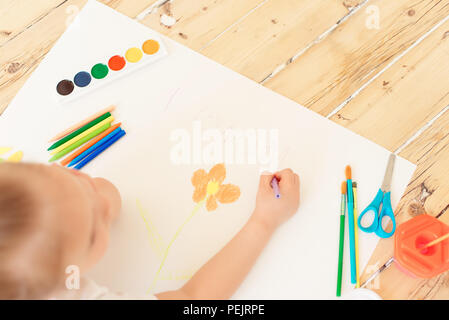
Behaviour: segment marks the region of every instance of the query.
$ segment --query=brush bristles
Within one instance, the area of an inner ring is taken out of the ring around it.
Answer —
[[[342,182],[341,187],[341,192],[342,194],[346,194],[347,192],[347,186],[346,182]]]
[[[353,188],[357,188],[357,182],[354,182],[353,180],[352,184]]]
[[[352,179],[352,171],[350,166],[348,166],[350,165],[346,166],[345,173],[346,179]]]

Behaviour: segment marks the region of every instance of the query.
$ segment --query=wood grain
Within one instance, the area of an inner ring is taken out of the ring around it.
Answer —
[[[234,26],[219,38],[200,51],[202,53],[212,59],[242,74],[255,81],[260,82],[270,75],[279,65],[284,65],[295,55],[302,50],[349,13],[348,4],[343,1],[315,0],[316,1],[301,0],[275,1],[271,0],[253,12],[250,16]],[[361,1],[351,3],[354,7]]]
[[[40,0],[39,5],[35,6],[30,6],[30,2],[26,0],[2,0],[0,7],[0,49],[5,42],[9,41],[25,30],[31,25],[37,22],[45,16],[50,11],[61,4],[64,1],[58,0]]]
[[[267,0],[197,0],[193,1],[189,0],[177,0],[172,2],[168,2],[157,10],[158,11],[147,16],[142,23],[197,51],[223,32],[234,23],[243,17],[253,9],[260,5],[264,4]],[[177,21],[175,25],[168,27],[161,23],[161,16],[164,14],[173,18]]]
[[[449,14],[449,5],[448,1],[426,0],[417,1],[403,0],[374,0],[368,2],[365,7],[377,8],[380,16],[379,29],[367,29],[367,21],[370,25],[372,14],[368,14],[365,10],[359,10],[349,19],[338,26],[325,40],[314,46],[276,75],[265,83],[266,86],[290,98],[323,115],[327,115],[349,97],[373,76],[430,29]]]
[[[374,81],[335,115],[331,119],[336,122],[392,151],[396,150],[404,143],[420,128],[449,104],[449,64],[440,62],[449,59],[449,38],[446,34],[449,30],[449,21],[442,25]]]

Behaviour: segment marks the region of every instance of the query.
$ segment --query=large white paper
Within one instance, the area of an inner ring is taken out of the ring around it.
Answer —
[[[147,293],[161,264],[161,253],[196,205],[191,198],[194,190],[190,180],[193,172],[198,169],[208,170],[216,163],[193,158],[196,151],[205,152],[213,140],[202,140],[202,134],[224,134],[228,129],[278,134],[278,168],[290,167],[301,175],[301,205],[297,214],[279,229],[234,297],[238,299],[270,299],[331,298],[335,297],[339,231],[340,189],[346,164],[352,165],[354,179],[358,184],[359,209],[366,207],[380,187],[389,154],[387,150],[327,120],[292,101],[269,90],[163,36],[168,56],[129,75],[67,104],[62,104],[55,98],[54,91],[58,78],[64,73],[65,57],[71,56],[74,71],[79,64],[80,70],[96,55],[103,56],[121,48],[125,51],[131,40],[145,40],[155,32],[95,1],[89,1],[74,23],[55,45],[0,118],[0,146],[12,146],[25,152],[25,160],[43,162],[48,160],[47,141],[59,131],[111,104],[118,106],[113,114],[127,132],[126,136],[83,169],[87,173],[108,178],[118,186],[123,198],[122,214],[113,228],[110,247],[101,262],[90,273],[96,281],[111,288],[139,295]],[[178,288],[202,265],[230,240],[246,222],[253,211],[260,170],[268,166],[262,164],[263,156],[256,155],[256,163],[226,164],[227,174],[225,182],[240,186],[241,196],[235,203],[220,204],[217,210],[208,213],[203,205],[174,241],[152,292]],[[416,166],[403,159],[397,158],[392,184],[392,206],[396,206]],[[185,132],[192,139],[190,164],[175,164],[171,155],[179,141],[172,141],[176,134]],[[366,264],[378,241],[376,235],[359,233],[361,271]],[[348,239],[346,237],[343,292],[350,290]],[[151,223],[150,233],[142,215]],[[86,52],[81,50],[86,45],[90,49]]]

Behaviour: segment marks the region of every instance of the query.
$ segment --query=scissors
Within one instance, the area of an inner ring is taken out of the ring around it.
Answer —
[[[391,206],[391,200],[390,193],[392,176],[395,162],[395,155],[391,154],[389,158],[383,182],[374,199],[360,215],[358,218],[358,225],[361,230],[368,233],[374,232],[376,235],[382,238],[389,238],[394,234],[396,227],[396,223],[394,213]],[[369,212],[374,212],[374,219],[371,225],[367,227],[362,226],[361,222],[364,215]],[[392,221],[393,227],[389,233],[385,231],[382,226],[382,219],[387,216]]]

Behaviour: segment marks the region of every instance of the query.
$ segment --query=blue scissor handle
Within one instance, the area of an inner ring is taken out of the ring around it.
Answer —
[[[376,232],[378,228],[379,222],[379,209],[382,202],[384,196],[383,192],[379,187],[379,190],[376,195],[376,196],[372,202],[370,203],[366,209],[362,211],[358,218],[358,225],[361,230],[368,233]],[[372,210],[374,217],[373,221],[371,225],[367,227],[362,226],[361,222],[363,218],[364,215]]]
[[[391,237],[394,233],[396,228],[396,223],[394,214],[393,210],[391,206],[391,201],[390,192],[388,192],[384,194],[382,203],[382,207],[378,220],[378,227],[376,231],[376,233],[379,237],[383,238],[387,238]],[[382,220],[385,216],[389,217],[392,222],[393,226],[391,231],[386,233],[382,226]]]

